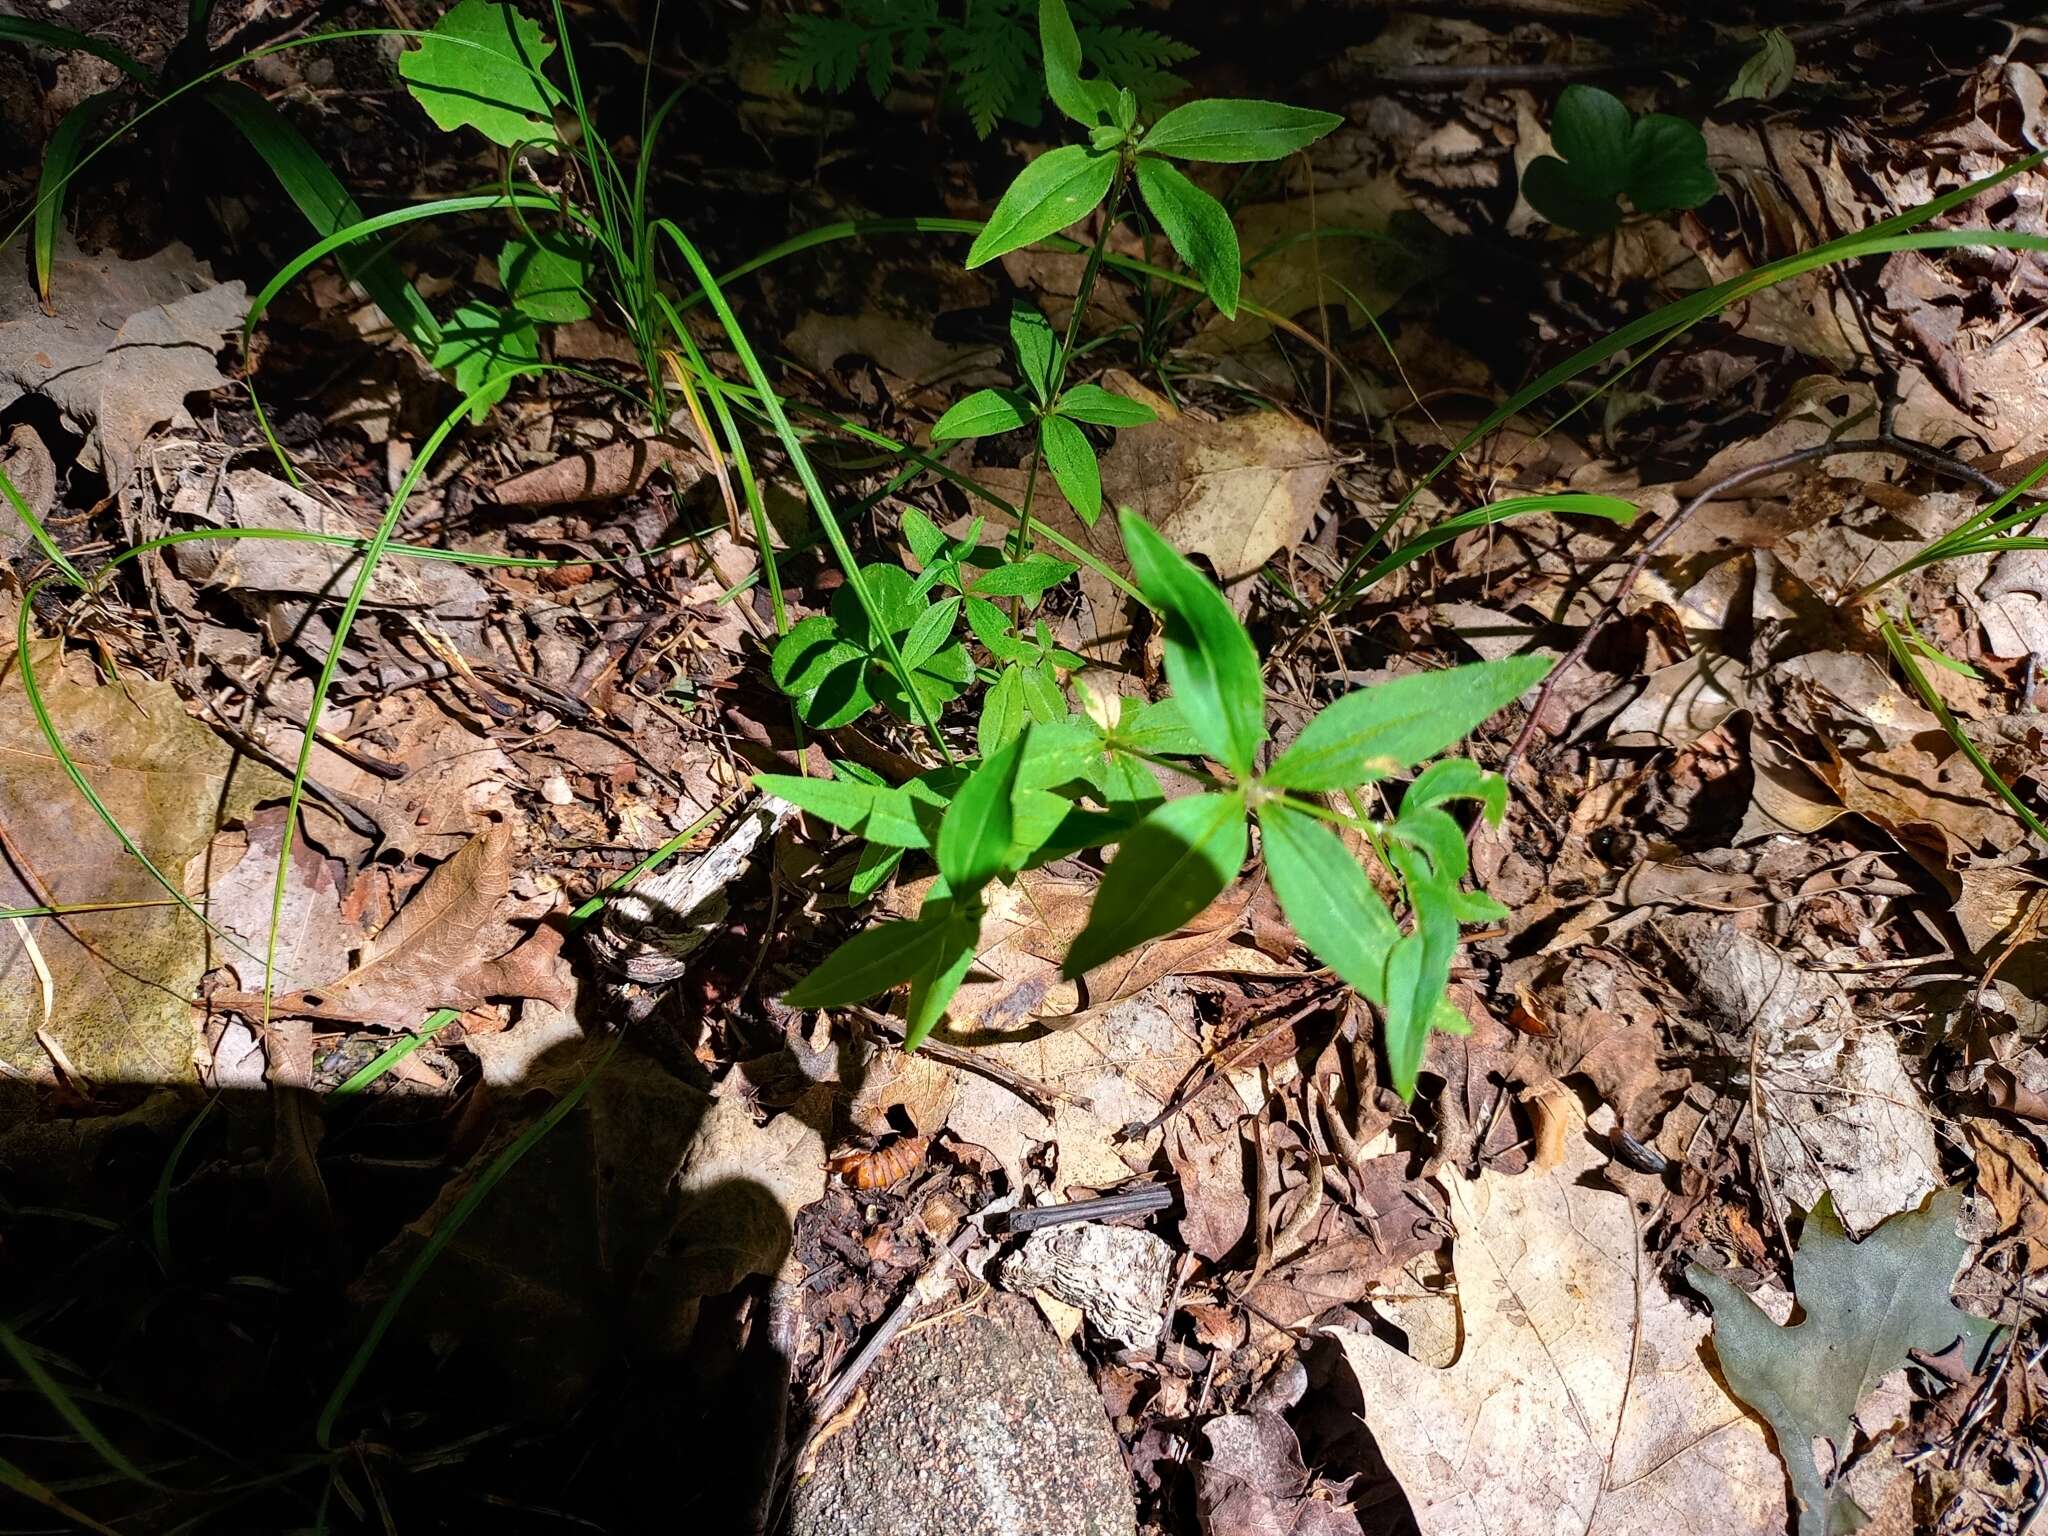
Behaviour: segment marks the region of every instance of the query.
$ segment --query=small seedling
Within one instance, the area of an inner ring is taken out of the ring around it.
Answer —
[[[1019,369],[1029,391],[982,389],[953,405],[931,429],[934,442],[991,436],[1036,425],[1039,449],[1064,497],[1083,522],[1092,527],[1100,516],[1102,495],[1099,460],[1080,423],[1116,428],[1141,425],[1157,419],[1151,407],[1091,383],[1072,384],[1052,394],[1066,370],[1061,345],[1050,324],[1038,311],[1018,306],[1011,315],[1010,334]]]
[[[1236,314],[1241,278],[1239,243],[1227,210],[1174,166],[1173,161],[1242,164],[1272,161],[1307,147],[1342,124],[1341,116],[1258,100],[1209,100],[1186,103],[1141,128],[1136,93],[1098,78],[1082,78],[1082,48],[1063,0],[1040,0],[1040,34],[1047,92],[1057,109],[1088,132],[1088,143],[1059,147],[1032,160],[1005,191],[965,263],[970,269],[1065,229],[1109,199],[1113,224],[1125,184],[1134,177],[1145,205],[1183,261],[1200,277],[1211,300],[1227,318]]]
[[[910,983],[905,1043],[913,1048],[937,1025],[977,951],[986,885],[1092,846],[1117,845],[1084,928],[1065,954],[1062,973],[1075,978],[1182,925],[1218,896],[1247,862],[1250,824],[1260,827],[1263,859],[1282,909],[1306,946],[1382,1011],[1393,1085],[1412,1097],[1430,1030],[1464,1028],[1444,995],[1461,925],[1506,915],[1489,897],[1462,888],[1469,867],[1464,832],[1446,807],[1470,799],[1495,823],[1505,810],[1506,781],[1461,758],[1435,763],[1412,781],[1392,821],[1369,817],[1357,794],[1434,757],[1535,684],[1549,665],[1539,656],[1478,663],[1346,694],[1317,715],[1288,749],[1262,768],[1266,699],[1255,645],[1219,591],[1140,518],[1123,512],[1125,548],[1147,599],[1161,613],[1170,698],[1138,708],[1090,697],[1080,714],[984,729],[978,763],[934,772],[897,788],[850,776],[829,781],[764,775],[757,784],[880,848],[930,851],[940,871],[915,921],[879,925],[851,938],[787,994],[792,1007],[843,1006]],[[1339,831],[1350,833],[1403,891],[1412,922],[1404,933]],[[1174,760],[1212,786],[1206,792],[1167,799],[1153,766]]]
[[[1545,155],[1530,162],[1521,187],[1530,205],[1547,220],[1587,234],[1603,233],[1619,224],[1623,213],[1616,200],[1625,196],[1638,213],[1651,214],[1696,207],[1716,194],[1718,185],[1707,164],[1705,139],[1695,124],[1663,113],[1633,118],[1620,99],[1596,87],[1574,83],[1560,95],[1552,126],[1552,142],[1563,158]]]

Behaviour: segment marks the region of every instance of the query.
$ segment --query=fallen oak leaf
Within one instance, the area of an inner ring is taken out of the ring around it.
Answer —
[[[1692,1265],[1686,1279],[1707,1298],[1713,1310],[1713,1347],[1730,1389],[1771,1423],[1799,1509],[1798,1536],[1824,1536],[1846,1528],[1839,1489],[1823,1478],[1812,1447],[1820,1439],[1835,1446],[1837,1466],[1850,1449],[1851,1419],[1860,1400],[1915,1351],[1939,1357],[1961,1340],[1971,1365],[1994,1331],[1991,1323],[1956,1309],[1948,1293],[1969,1252],[1956,1230],[1961,1191],[1949,1189],[1932,1193],[1918,1210],[1889,1217],[1858,1243],[1851,1243],[1826,1194],[1808,1214],[1793,1260],[1794,1293],[1803,1316],[1798,1323],[1781,1328],[1727,1278]]]
[[[269,1001],[268,1014],[408,1027],[434,1008],[470,1009],[493,997],[539,998],[567,1009],[573,1002],[571,988],[560,972],[561,935],[547,927],[527,938],[500,913],[511,885],[511,827],[498,822],[434,870],[394,920],[365,948],[359,965],[330,984],[278,996]],[[212,1005],[257,1017],[265,1010],[261,991],[215,994]]]

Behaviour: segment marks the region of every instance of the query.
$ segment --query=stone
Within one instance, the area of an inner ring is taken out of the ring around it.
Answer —
[[[1028,1302],[996,1291],[978,1307],[906,1332],[878,1360],[846,1420],[826,1432],[793,1496],[792,1536],[1136,1536],[1135,1504],[1122,1455],[1095,1388],[1074,1353],[1055,1336]]]

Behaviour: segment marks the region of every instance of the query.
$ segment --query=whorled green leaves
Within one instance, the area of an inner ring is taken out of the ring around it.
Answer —
[[[1130,166],[1146,204],[1177,253],[1200,278],[1206,292],[1227,317],[1235,316],[1241,282],[1239,245],[1228,214],[1214,198],[1169,164],[1168,160],[1239,164],[1270,161],[1304,149],[1343,123],[1338,115],[1261,100],[1239,99],[1195,101],[1172,109],[1145,131],[1137,127],[1135,98],[1102,82],[1082,79],[1082,50],[1064,0],[1040,0],[1040,39],[1048,94],[1062,113],[1088,130],[1088,144],[1057,148],[1031,162],[1008,188],[968,254],[970,268],[1052,234],[1093,210],[1116,182],[1119,166]]]

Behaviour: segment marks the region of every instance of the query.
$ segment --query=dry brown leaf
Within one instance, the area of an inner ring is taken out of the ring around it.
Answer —
[[[1565,1162],[1551,1173],[1508,1177],[1489,1170],[1470,1182],[1446,1167],[1463,1340],[1456,1364],[1437,1370],[1366,1334],[1337,1333],[1364,1400],[1364,1418],[1408,1500],[1423,1536],[1537,1536],[1569,1529],[1578,1536],[1642,1536],[1643,1532],[1693,1529],[1725,1536],[1782,1536],[1787,1518],[1783,1475],[1763,1431],[1722,1388],[1700,1355],[1708,1325],[1665,1292],[1641,1252],[1629,1197],[1593,1182],[1605,1157],[1578,1119],[1567,1136]]]
[[[90,1081],[194,1084],[194,1052],[200,1043],[190,1002],[209,963],[209,937],[197,921],[171,905],[137,907],[28,919],[0,928],[0,1058],[18,1076],[47,1083],[53,1066],[36,1033],[43,1025],[43,985],[25,935],[49,972],[53,1011],[46,1033]],[[55,641],[33,645],[32,656],[43,699],[71,753],[109,810],[143,851],[175,883],[198,873],[219,821],[246,817],[262,798],[283,794],[283,781],[192,719],[172,686],[131,676],[117,686],[96,684],[88,666],[71,673]],[[165,893],[139,863],[129,858],[71,782],[40,732],[25,697],[15,654],[0,651],[0,828],[7,854],[0,862],[0,906],[163,901]]]
[[[494,996],[534,997],[567,1007],[570,991],[559,965],[560,935],[547,928],[524,940],[503,912],[511,881],[511,828],[499,823],[434,870],[392,922],[365,948],[359,965],[329,985],[278,996],[269,1004],[271,1014],[408,1027],[437,1007],[471,1008]],[[247,1013],[263,1009],[261,992],[216,994],[214,1005]]]
[[[67,233],[61,234],[52,272],[52,313],[44,313],[23,263],[13,263],[0,287],[0,407],[26,392],[42,393],[55,403],[76,430],[89,435],[78,462],[102,470],[110,487],[126,487],[145,438],[161,423],[191,425],[184,398],[226,385],[214,359],[224,334],[241,323],[247,295],[240,281],[219,286],[187,247],[175,244],[133,263],[111,253],[83,256]]]
[[[1988,1199],[1997,1213],[1999,1235],[2014,1234],[2025,1238],[2029,1272],[2036,1273],[2048,1268],[2048,1171],[2044,1171],[2037,1146],[2026,1136],[1985,1118],[1972,1118],[1965,1122],[1976,1153],[1977,1191]]]
[[[1180,413],[1165,399],[1126,374],[1112,370],[1102,381],[1105,387],[1154,407],[1161,420],[1120,431],[1100,461],[1104,508],[1131,506],[1181,551],[1206,557],[1227,589],[1252,574],[1276,554],[1299,543],[1317,513],[1332,476],[1334,457],[1330,446],[1314,428],[1280,411],[1256,411],[1212,421]],[[1092,528],[1085,526],[1042,475],[1034,491],[1034,517],[1088,548],[1119,574],[1130,572],[1114,518],[1106,515]],[[1096,637],[1106,639],[1126,632],[1130,621],[1120,593],[1085,568],[1079,577],[1083,593],[1097,611]],[[984,469],[976,476],[1014,502],[1022,498],[1025,476],[1022,470]]]
[[[564,505],[612,499],[637,492],[657,473],[666,470],[679,493],[688,491],[709,472],[709,464],[695,445],[675,436],[627,439],[562,457],[498,482],[491,493],[496,503],[506,506]]]

